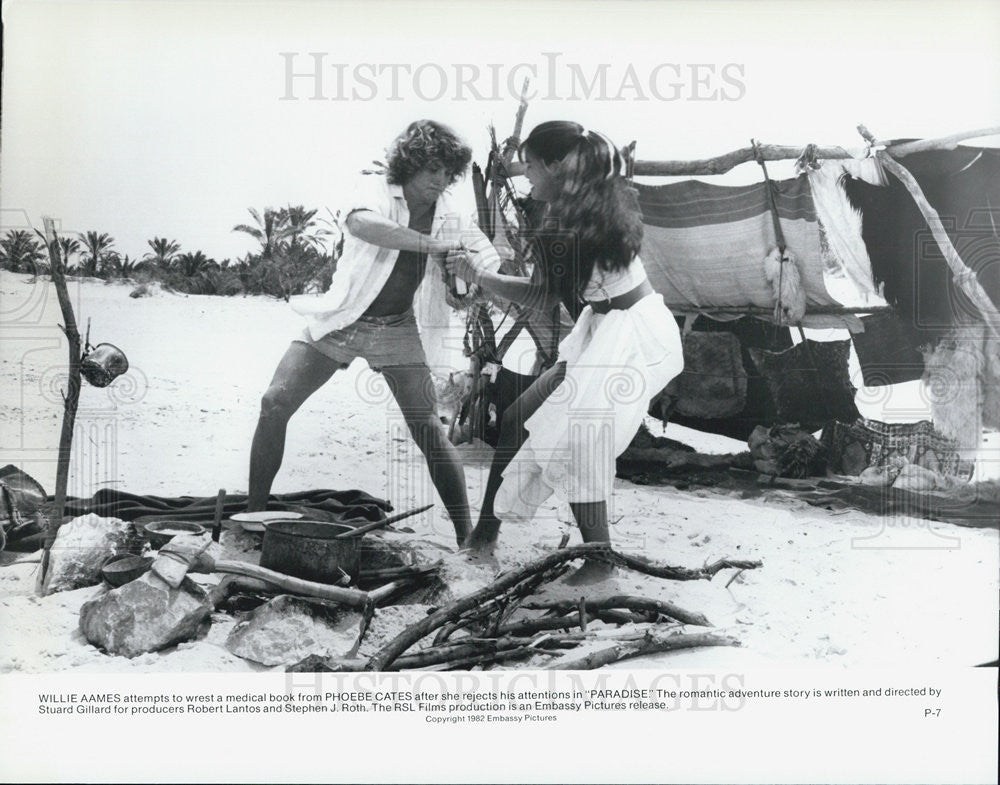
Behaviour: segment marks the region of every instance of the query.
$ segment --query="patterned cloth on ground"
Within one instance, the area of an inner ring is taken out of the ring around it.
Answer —
[[[836,473],[858,475],[867,467],[882,467],[894,461],[905,461],[950,477],[968,478],[973,468],[972,463],[962,459],[956,442],[947,438],[938,432],[930,421],[925,420],[913,423],[886,423],[875,420],[864,419],[854,423],[834,422],[825,426],[821,439],[827,449],[830,469]]]

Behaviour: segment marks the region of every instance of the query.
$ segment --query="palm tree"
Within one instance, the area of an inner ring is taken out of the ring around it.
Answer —
[[[36,270],[36,266],[44,260],[46,256],[44,248],[32,234],[24,230],[10,230],[0,242],[0,268],[9,270],[13,272],[27,272]]]
[[[209,289],[210,274],[219,269],[219,264],[200,251],[186,252],[175,257],[171,267],[171,272],[181,279],[179,288],[194,293],[206,293]]]
[[[302,205],[293,206],[289,205],[279,211],[279,215],[282,220],[282,225],[287,229],[286,236],[291,245],[301,244],[315,246],[318,241],[315,232],[317,227],[315,217],[317,210],[308,210]]]
[[[246,255],[236,268],[246,292],[265,293],[286,299],[319,282],[323,289],[329,284],[333,261],[338,257],[343,237],[336,222],[337,217],[331,213],[332,222],[316,218],[317,210],[310,210],[301,205],[288,205],[278,210],[268,208],[261,214],[252,208],[248,209],[257,225],[238,224],[233,230],[247,233],[260,244],[260,251]],[[332,254],[324,247],[327,236],[335,236]],[[332,228],[324,228],[323,223]]]
[[[77,254],[81,251],[81,246],[79,241],[71,237],[63,236],[58,238],[59,245],[61,253],[63,267],[66,273],[72,273],[76,271],[76,266],[70,264],[70,257]]]
[[[341,213],[339,210],[335,213],[327,207],[328,218],[322,218],[318,221],[324,226],[317,231],[317,236],[323,238],[330,237],[335,238],[332,242],[332,246],[328,255],[334,268],[343,251],[345,237],[341,219]]]
[[[147,242],[153,252],[147,253],[141,262],[142,266],[147,266],[160,271],[165,271],[170,268],[174,257],[179,251],[181,246],[177,241],[164,238],[155,237]]]
[[[263,215],[253,208],[247,208],[257,225],[238,224],[232,229],[247,234],[261,244],[260,259],[269,261],[274,259],[281,245],[290,235],[291,231],[288,225],[288,216],[286,210],[275,210],[271,208],[265,208]]]
[[[189,278],[195,278],[209,270],[218,268],[218,263],[214,260],[206,256],[201,250],[193,252],[186,252],[175,257],[171,266],[173,270]]]
[[[115,252],[111,252],[107,258],[108,263],[107,267],[110,277],[117,279],[124,279],[131,278],[135,273],[139,266],[135,261],[131,260],[127,253],[123,256]]]
[[[95,231],[90,231],[85,234],[79,234],[80,240],[83,244],[85,253],[81,260],[80,271],[83,275],[95,276],[104,271],[109,253],[114,243],[114,238],[106,233],[99,233]]]
[[[206,277],[205,293],[226,296],[231,296],[245,292],[240,268],[242,263],[235,264],[229,259],[225,259],[214,269],[209,271]]]

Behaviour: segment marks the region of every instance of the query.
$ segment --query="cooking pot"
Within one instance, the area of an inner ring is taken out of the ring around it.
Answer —
[[[312,520],[280,520],[270,522],[265,530],[263,539],[260,566],[303,579],[320,583],[335,584],[340,582],[341,570],[349,575],[353,583],[356,579],[360,569],[360,549],[362,537],[336,538],[351,531],[356,527],[342,524]]]
[[[101,343],[89,349],[81,360],[80,371],[84,378],[94,386],[102,388],[110,385],[113,380],[128,371],[129,365],[128,361],[122,350],[110,343]]]

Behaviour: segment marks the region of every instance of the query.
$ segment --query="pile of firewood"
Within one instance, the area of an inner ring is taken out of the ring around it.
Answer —
[[[550,659],[543,666],[556,669],[589,669],[627,658],[666,650],[704,646],[739,646],[737,639],[712,632],[686,633],[685,626],[711,626],[704,616],[664,601],[621,594],[591,601],[582,596],[579,601],[543,601],[530,599],[542,585],[559,577],[569,569],[571,561],[582,558],[599,559],[655,577],[680,581],[710,579],[723,569],[758,569],[762,562],[724,559],[699,569],[656,564],[636,556],[619,553],[606,544],[594,543],[559,549],[516,570],[507,571],[489,585],[431,613],[402,632],[367,659],[309,657],[288,670],[298,672],[335,671],[449,670],[485,667],[538,656]],[[580,657],[567,656],[567,649],[587,648]],[[432,642],[416,651],[409,651],[433,634]],[[626,629],[611,628],[606,625],[629,625]],[[593,622],[604,622],[597,629]]]

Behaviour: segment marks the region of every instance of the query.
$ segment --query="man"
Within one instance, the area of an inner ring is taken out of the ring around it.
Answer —
[[[365,176],[344,212],[347,232],[343,252],[329,289],[323,296],[294,298],[292,308],[306,317],[307,329],[290,345],[262,399],[261,411],[251,450],[248,511],[265,510],[270,489],[282,460],[287,422],[303,402],[343,367],[362,356],[374,370],[382,373],[427,464],[433,482],[451,518],[459,545],[471,529],[463,467],[437,416],[429,368],[440,357],[449,318],[442,264],[426,256],[464,250],[475,264],[494,271],[501,261],[486,237],[451,206],[445,191],[464,174],[471,159],[471,150],[450,128],[427,119],[413,122],[390,146],[386,174]]]

